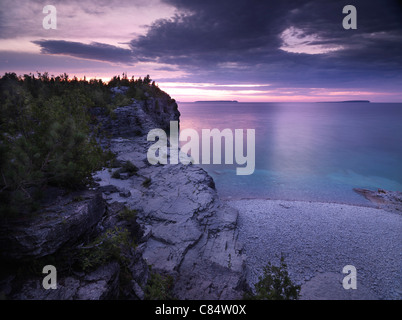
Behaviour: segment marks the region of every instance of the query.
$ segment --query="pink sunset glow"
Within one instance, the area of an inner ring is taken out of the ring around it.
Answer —
[[[312,8],[283,6],[280,16],[269,14],[276,4],[265,4],[266,13],[258,29],[248,20],[261,13],[250,7],[250,12],[238,11],[238,21],[234,21],[230,14],[237,7],[223,3],[204,7],[176,0],[88,1],[83,7],[79,1],[55,2],[57,13],[57,30],[45,30],[42,25],[44,2],[21,1],[17,6],[10,0],[1,3],[0,62],[0,73],[14,72],[20,75],[39,72],[47,72],[51,75],[67,74],[71,77],[101,79],[106,82],[112,77],[123,73],[136,78],[148,75],[164,90],[178,101],[187,102],[199,100],[237,100],[241,102],[260,102],[366,100],[377,102],[402,102],[402,81],[398,67],[402,61],[393,53],[395,45],[402,41],[402,37],[395,22],[388,27],[381,25],[374,27],[370,21],[359,20],[362,26],[372,26],[354,31],[344,31],[334,19],[308,20]],[[313,8],[318,13],[322,10],[329,14],[327,9],[318,5]],[[223,10],[213,9],[221,5]]]

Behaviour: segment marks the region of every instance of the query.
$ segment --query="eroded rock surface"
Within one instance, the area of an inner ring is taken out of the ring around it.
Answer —
[[[234,299],[241,298],[245,282],[245,257],[238,241],[237,224],[238,212],[221,201],[217,194],[213,180],[203,169],[190,165],[149,165],[146,156],[150,143],[145,139],[149,130],[157,128],[167,129],[172,121],[180,120],[177,105],[170,97],[162,98],[149,97],[146,101],[133,101],[131,105],[115,109],[112,115],[106,114],[104,110],[93,108],[93,116],[97,118],[109,138],[101,141],[103,146],[107,145],[118,155],[113,168],[106,168],[93,175],[98,186],[89,190],[68,194],[50,195],[37,217],[7,221],[1,225],[1,257],[6,263],[0,273],[0,295],[9,299],[81,299],[85,300],[100,299],[144,299],[151,266],[153,271],[171,275],[174,280],[173,295],[179,299]],[[75,267],[83,260],[82,250],[97,246],[91,241],[112,230],[127,230],[137,245],[122,253],[125,263],[124,268],[114,258],[99,266],[83,270]],[[41,263],[47,263],[46,258],[57,265],[57,290],[45,290],[42,285]],[[21,273],[26,260],[36,272]],[[127,207],[135,217],[123,218]],[[128,162],[132,171],[123,171]],[[118,170],[119,174],[112,175]]]
[[[117,160],[123,163],[128,160],[139,169],[134,176],[122,179],[111,178],[115,170],[105,169],[96,173],[95,178],[100,185],[100,190],[111,190],[114,185],[118,192],[107,192],[105,196],[107,203],[120,202],[138,211],[138,220],[145,230],[144,241],[141,245],[144,259],[156,270],[173,275],[175,279],[174,293],[178,299],[230,299],[241,298],[242,290],[245,285],[245,256],[242,251],[242,247],[238,241],[237,224],[238,212],[221,201],[215,189],[213,179],[201,168],[191,165],[150,165],[146,157],[147,151],[151,143],[146,141],[146,136],[134,136],[129,138],[118,137],[111,140],[111,150],[117,154]],[[157,124],[149,118],[147,124],[142,126],[148,130],[157,128]],[[124,118],[125,108],[115,112]],[[142,117],[142,110],[137,117]],[[135,108],[130,113],[140,109]]]
[[[13,299],[22,300],[94,300],[117,299],[119,292],[119,265],[117,262],[113,262],[106,265],[104,265],[92,272],[82,276],[71,276],[59,279],[56,289],[44,289],[42,285],[43,278],[30,279],[23,284],[19,292],[12,296]]]
[[[0,227],[0,236],[1,258],[11,260],[38,258],[53,254],[66,244],[75,242],[94,227],[98,223],[105,212],[105,205],[103,201],[101,192],[93,191],[85,191],[66,194],[61,193],[53,202],[45,203],[42,212],[33,217],[10,219],[3,221]]]
[[[362,195],[367,199],[376,204],[379,208],[402,215],[402,192],[398,191],[388,191],[381,189],[375,191],[364,189],[355,188],[354,191]]]

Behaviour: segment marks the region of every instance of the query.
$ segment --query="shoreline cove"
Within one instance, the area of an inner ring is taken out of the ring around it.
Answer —
[[[214,179],[217,189],[221,196],[251,197],[296,200],[330,201],[363,204],[368,203],[365,199],[352,190],[356,188],[394,190],[402,191],[402,179],[400,167],[402,156],[399,146],[402,142],[400,134],[402,110],[400,104],[362,103],[339,103],[335,104],[313,103],[249,103],[227,104],[216,107],[211,104],[202,104],[198,105],[182,103],[178,106],[180,110],[180,129],[193,128],[200,134],[203,128],[216,128],[220,129],[251,128],[255,129],[255,169],[252,175],[242,177],[236,176],[234,166],[212,165],[201,165]],[[230,121],[225,115],[230,114]]]
[[[237,201],[257,200],[270,201],[278,201],[293,202],[312,203],[333,204],[360,207],[373,208],[377,208],[377,206],[373,203],[368,200],[367,199],[367,204],[361,204],[345,202],[333,201],[311,200],[288,199],[286,198],[279,198],[257,197],[231,197],[225,196],[227,197],[220,197],[221,200],[226,202]]]
[[[401,299],[400,234],[402,197],[400,192],[359,190],[357,197],[364,196],[367,206],[297,200],[237,199],[221,197],[212,175],[199,165],[176,163],[151,165],[146,157],[152,142],[147,140],[147,133],[154,128],[167,129],[172,121],[179,121],[180,114],[176,102],[165,95],[158,98],[152,97],[114,108],[112,118],[106,109],[95,107],[90,111],[107,135],[98,142],[109,149],[115,156],[113,163],[92,174],[93,184],[85,190],[69,193],[57,188],[51,190],[43,205],[41,215],[35,215],[27,224],[15,219],[1,225],[0,240],[3,260],[9,262],[0,283],[0,291],[12,300],[93,300],[114,299],[147,300],[147,286],[154,272],[174,280],[169,295],[180,300],[238,300],[253,287],[267,262],[277,265],[280,254],[284,254],[290,277],[296,284],[301,284],[301,299]],[[43,258],[68,256],[68,261],[82,258],[82,250],[89,250],[86,255],[99,254],[96,243],[102,244],[105,238],[116,241],[127,236],[136,243],[121,242],[119,246],[125,249],[116,256],[111,255],[103,262],[85,259],[90,268],[76,266],[73,271],[68,264],[57,266],[59,274],[56,290],[47,291],[41,286],[42,276],[34,273],[21,277],[15,273],[15,265]],[[357,271],[357,290],[342,289],[342,271],[345,265],[355,266]],[[120,282],[121,277],[127,277],[131,280]],[[166,153],[167,160],[173,155]],[[114,92],[125,92],[121,88]]]
[[[402,225],[401,215],[378,208],[333,203],[255,199],[253,200],[224,200],[231,206],[239,211],[239,241],[243,244],[246,256],[247,280],[251,285],[257,281],[264,265],[270,260],[274,265],[279,259],[280,254],[284,254],[291,279],[302,286],[300,299],[330,300],[335,299],[345,300],[354,299],[374,300],[381,299],[402,299],[401,285],[402,281],[400,258],[401,249],[400,232]],[[357,267],[357,290],[345,290],[342,286],[342,268],[349,264]]]

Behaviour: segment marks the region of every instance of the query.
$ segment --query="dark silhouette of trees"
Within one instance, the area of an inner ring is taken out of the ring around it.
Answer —
[[[18,75],[14,73],[7,73],[0,77],[0,216],[16,212],[24,213],[34,209],[36,201],[44,190],[49,186],[74,189],[87,185],[90,181],[92,172],[104,165],[110,154],[101,149],[96,140],[95,120],[89,110],[94,107],[106,108],[109,112],[122,103],[130,103],[131,99],[145,100],[149,97],[171,99],[167,94],[163,92],[149,76],[129,79],[126,73],[121,76],[114,76],[107,84],[99,79],[81,80],[76,77],[71,78],[66,73],[56,76],[45,73]],[[125,94],[112,94],[112,87],[126,87]]]

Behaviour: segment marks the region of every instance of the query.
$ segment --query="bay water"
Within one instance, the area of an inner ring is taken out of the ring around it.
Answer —
[[[232,165],[222,164],[200,164],[213,178],[220,196],[227,199],[256,198],[333,202],[355,204],[367,204],[367,200],[354,192],[353,188],[397,190],[402,192],[402,103],[257,103],[209,102],[207,103],[179,103],[180,116],[180,130],[191,128],[196,130],[201,140],[202,129],[232,129],[244,129],[244,136],[247,129],[255,129],[255,170],[253,174],[245,176],[236,175],[236,163]]]

